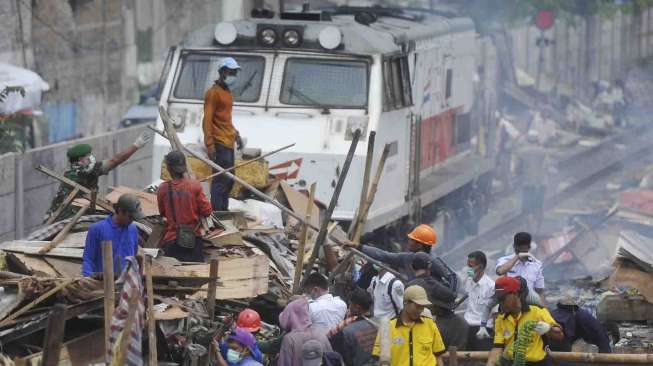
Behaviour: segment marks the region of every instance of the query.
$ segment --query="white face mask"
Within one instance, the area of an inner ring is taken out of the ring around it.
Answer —
[[[96,159],[94,155],[91,154],[88,159],[88,165],[86,165],[83,169],[84,172],[91,172],[93,169],[96,163]]]
[[[237,83],[238,77],[233,75],[229,75],[224,77],[224,82],[228,87],[232,87],[233,86]]]

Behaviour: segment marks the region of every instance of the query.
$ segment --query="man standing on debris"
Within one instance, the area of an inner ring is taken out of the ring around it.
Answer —
[[[376,359],[381,361],[381,364],[390,364],[394,366],[431,365],[443,365],[441,356],[445,351],[445,346],[438,328],[432,318],[422,315],[426,307],[431,305],[424,289],[418,286],[411,286],[406,289],[404,296],[404,307],[399,316],[389,320],[387,324],[383,325],[378,333],[372,353]]]
[[[564,336],[562,330],[552,317],[548,310],[532,305],[527,305],[520,294],[520,284],[517,278],[504,276],[497,279],[495,283],[495,293],[501,298],[502,314],[498,315],[495,322],[495,328],[494,347],[490,353],[486,366],[522,364],[529,366],[552,366],[552,360],[546,353],[543,338],[544,334],[548,339],[560,341]],[[525,363],[519,363],[522,359]]]
[[[464,281],[464,292],[468,295],[467,306],[464,314],[464,318],[469,326],[467,345],[467,350],[474,351],[484,351],[489,350],[492,346],[492,321],[488,325],[488,320],[483,320],[483,315],[492,301],[494,293],[494,281],[485,274],[485,270],[487,263],[487,259],[485,255],[482,251],[475,251],[468,254],[466,273],[467,276]]]
[[[126,268],[126,263],[125,258],[135,256],[138,250],[138,229],[132,222],[143,217],[140,207],[140,203],[137,196],[133,194],[127,193],[120,196],[117,202],[114,206],[115,214],[109,214],[107,218],[90,226],[87,235],[83,254],[82,275],[87,276],[100,277],[103,272],[103,268],[102,243],[106,241],[111,242],[114,262],[114,273],[119,274],[121,269]]]
[[[233,126],[232,119],[233,97],[231,88],[236,84],[240,67],[236,61],[231,56],[222,59],[218,67],[219,77],[211,88],[205,92],[203,126],[204,140],[209,158],[225,170],[234,166],[234,144],[241,149],[242,143],[238,130]],[[228,204],[229,194],[234,182],[224,174],[213,178],[211,185],[211,203],[214,211],[228,211]]]
[[[284,336],[282,342],[277,365],[292,366],[302,366],[302,354],[303,344],[310,340],[317,340],[322,346],[322,351],[325,352],[333,350],[323,329],[317,327],[311,323],[309,311],[309,305],[305,297],[301,297],[289,303],[279,316],[279,325],[281,329],[287,332]]]
[[[519,276],[525,279],[530,290],[536,292],[540,297],[540,302],[543,306],[546,304],[544,295],[545,283],[542,271],[542,263],[529,252],[531,248],[531,235],[526,232],[520,232],[514,235],[513,247],[516,254],[502,257],[497,260],[496,267],[496,274],[500,276],[506,275],[512,277]]]
[[[324,276],[317,272],[313,272],[305,280],[303,286],[303,292],[311,298],[309,305],[311,321],[314,326],[322,328],[325,334],[331,329],[339,324],[345,317],[347,310],[347,306],[345,302],[338,297],[334,297],[329,291],[328,280]]]
[[[427,225],[420,224],[411,232],[407,236],[409,240],[408,245],[408,252],[395,253],[388,252],[368,245],[364,245],[347,241],[343,245],[357,248],[363,253],[376,260],[386,263],[404,275],[410,280],[415,277],[415,273],[412,267],[412,262],[416,253],[422,252],[430,254],[432,249],[437,243],[437,237],[434,229]],[[438,258],[431,258],[431,275],[437,280],[443,283],[453,291],[456,291],[458,279],[454,271],[447,267],[443,261]]]
[[[373,296],[373,315],[377,320],[393,318],[398,316],[403,306],[404,285],[395,275],[383,268],[378,268],[378,273],[371,281],[367,291]]]
[[[95,157],[92,153],[92,146],[88,144],[77,144],[67,150],[67,155],[69,162],[69,166],[68,170],[64,172],[64,177],[68,178],[84,187],[97,190],[99,177],[107,174],[116,167],[131,157],[135,152],[143,147],[152,140],[152,134],[144,132],[130,146],[110,159],[97,162]],[[59,208],[74,189],[62,182],[44,218],[44,222],[48,220]],[[74,211],[72,207],[66,207],[58,217],[60,219],[65,219],[74,215]],[[84,196],[82,192],[78,192],[78,197]]]
[[[212,212],[210,203],[206,197],[200,182],[186,175],[187,166],[184,154],[179,151],[171,151],[165,158],[166,164],[172,180],[161,184],[157,194],[157,201],[160,214],[165,218],[165,230],[162,247],[167,256],[174,257],[181,261],[204,262],[203,248],[204,244],[201,235],[201,218],[210,216]]]
[[[360,288],[356,288],[352,293],[349,302],[348,317],[335,328],[331,329],[328,335],[330,339],[333,349],[341,355],[346,366],[362,366],[373,364],[372,354],[372,350],[377,333],[378,325],[369,317],[372,304],[372,298],[366,291]]]

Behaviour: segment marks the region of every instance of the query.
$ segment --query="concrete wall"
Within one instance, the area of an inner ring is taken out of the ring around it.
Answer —
[[[144,125],[128,129],[30,150],[22,154],[7,154],[0,157],[0,242],[12,239],[22,238],[41,225],[44,216],[59,186],[59,182],[33,168],[39,164],[63,174],[67,166],[66,150],[71,146],[78,143],[87,143],[93,145],[93,151],[98,160],[108,159],[128,147],[141,132],[147,129]],[[127,161],[105,176],[100,179],[100,195],[106,194],[108,187],[123,185],[138,188],[146,187],[151,181],[152,147],[150,145],[138,151]]]

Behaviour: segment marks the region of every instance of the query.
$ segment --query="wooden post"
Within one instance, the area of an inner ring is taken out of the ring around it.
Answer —
[[[96,205],[98,193],[97,188],[93,188],[92,190],[91,188],[90,201],[89,210],[90,214],[95,214],[96,209]]]
[[[146,312],[147,316],[147,322],[149,354],[149,365],[157,365],[158,360],[158,356],[156,336],[156,322],[154,316],[154,304],[153,284],[151,271],[152,261],[152,257],[148,255],[143,255],[143,264],[146,282],[147,310]]]
[[[14,172],[15,194],[14,198],[15,206],[15,239],[21,239],[24,234],[25,222],[24,217],[25,209],[24,205],[25,201],[24,196],[25,189],[24,188],[23,160],[21,155],[15,154],[15,168]],[[17,4],[19,9],[21,6]]]
[[[295,269],[292,292],[295,294],[299,293],[300,288],[301,284],[301,277],[303,268],[305,253],[305,246],[308,235],[308,225],[304,224],[300,235],[297,252],[296,254],[297,258]],[[311,184],[309,192],[309,196],[307,204],[305,219],[306,222],[310,222],[311,220],[312,209],[314,201],[314,197],[316,188],[316,184],[315,182]]]
[[[200,180],[201,183],[207,180],[235,170],[236,169],[247,165],[263,159],[278,152],[282,151],[291,147],[295,146],[295,143],[293,143],[272,151],[271,151],[256,158],[245,161],[232,167],[219,172],[214,173]],[[152,126],[148,125],[149,128],[156,130]]]
[[[371,131],[369,135],[368,142],[368,148],[367,152],[362,185],[361,190],[361,195],[358,207],[358,212],[355,216],[351,223],[350,228],[348,234],[349,239],[352,239],[356,231],[357,227],[359,223],[359,218],[362,209],[367,198],[368,192],[368,188],[371,171],[374,152],[375,135],[375,131]]]
[[[114,263],[112,247],[112,242],[108,240],[101,242],[103,259],[103,272],[104,294],[104,313],[105,349],[109,350],[110,345],[111,323],[115,305],[114,272]]]
[[[66,320],[65,314],[66,308],[64,304],[56,304],[53,309],[48,318],[44,336],[43,353],[43,357],[41,363],[42,366],[55,366],[59,365],[59,361],[61,346],[63,340]]]
[[[357,229],[354,235],[353,242],[359,242],[370,208],[374,200],[385,164],[386,161],[389,154],[390,145],[386,144],[384,147],[372,184],[369,190],[367,199],[361,210],[360,215],[359,213],[358,218]]]
[[[455,346],[450,346],[449,349],[449,359],[448,366],[458,366],[457,351],[457,347]]]
[[[304,271],[304,276],[307,277],[312,269],[314,263],[317,258],[320,249],[327,237],[327,228],[336,205],[350,166],[353,159],[358,142],[360,138],[361,130],[357,129],[354,133],[351,145],[340,174],[329,205],[324,217],[309,261]]]
[[[213,321],[215,317],[215,304],[217,285],[217,278],[218,276],[219,262],[217,258],[211,260],[210,265],[210,278],[208,286],[207,297],[207,309],[210,320]]]
[[[6,318],[0,323],[0,328],[6,325],[46,299],[50,297],[50,296],[64,288],[74,281],[74,279],[67,279],[55,286],[55,287],[44,293],[34,300],[23,307]]]
[[[118,338],[119,340],[117,351],[114,355],[114,359],[112,364],[119,365],[124,365],[127,357],[129,343],[131,342],[132,330],[137,311],[137,306],[140,295],[135,288],[129,296],[128,307],[128,312],[122,332],[122,335]]]
[[[84,215],[89,208],[90,207],[86,205],[81,207],[71,219],[65,226],[53,239],[50,243],[44,246],[39,250],[39,254],[45,254],[56,247],[61,241],[63,241],[70,231],[81,217]]]
[[[57,209],[48,219],[45,224],[49,225],[55,222],[56,220],[66,208],[70,205],[77,195],[80,192],[79,187],[75,187],[71,193],[67,196],[63,202]]]

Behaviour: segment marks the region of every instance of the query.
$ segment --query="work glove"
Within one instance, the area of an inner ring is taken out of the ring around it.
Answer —
[[[142,132],[134,142],[133,145],[138,149],[139,149],[143,147],[147,144],[152,141],[153,137],[153,134],[146,132]]]
[[[549,332],[551,328],[551,325],[543,321],[538,321],[537,325],[535,326],[534,331],[538,333],[539,335],[543,335]]]
[[[486,328],[487,327],[481,326],[479,330],[476,334],[476,338],[479,340],[487,339],[490,338],[490,335]]]

